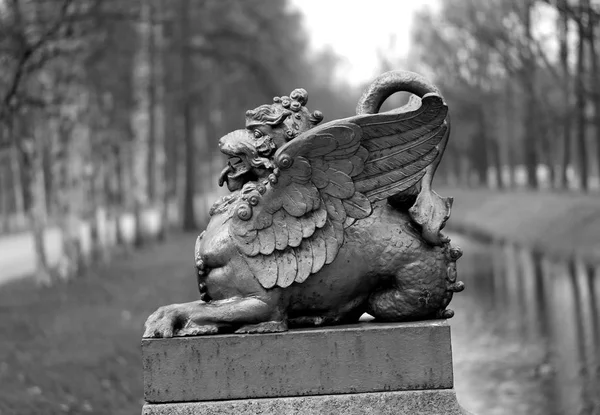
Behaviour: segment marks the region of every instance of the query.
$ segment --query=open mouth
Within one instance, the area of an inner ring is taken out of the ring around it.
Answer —
[[[248,172],[250,169],[249,165],[239,156],[230,156],[228,160],[227,168],[228,172],[227,174],[228,178],[234,179],[239,177]]]
[[[250,180],[255,180],[256,178],[252,171],[251,167],[245,159],[239,156],[232,155],[228,159],[227,166],[222,171],[219,178],[219,185],[221,186],[226,182],[230,191],[238,190],[245,183]]]

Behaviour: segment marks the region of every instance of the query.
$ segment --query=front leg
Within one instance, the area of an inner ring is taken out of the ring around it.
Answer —
[[[148,318],[145,325],[145,331],[143,337],[166,337],[217,333],[220,328],[233,328],[240,332],[285,331],[287,327],[285,316],[279,301],[279,289],[272,289],[264,298],[250,297],[237,297],[205,303],[201,301],[179,304],[175,304],[161,307]]]

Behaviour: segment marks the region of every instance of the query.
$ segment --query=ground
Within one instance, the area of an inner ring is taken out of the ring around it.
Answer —
[[[37,288],[28,280],[14,281],[0,288],[0,370],[0,415],[59,414],[94,414],[121,415],[139,413],[143,400],[140,342],[144,320],[159,305],[197,299],[192,259],[195,234],[180,234],[171,237],[166,244],[147,247],[126,257],[119,258],[110,267],[93,269],[85,277],[49,288]],[[487,414],[534,414],[522,410],[523,396],[531,392],[531,372],[538,363],[534,356],[525,359],[517,347],[499,345],[500,339],[485,331],[485,321],[477,305],[464,293],[452,305],[458,316],[451,320],[458,395],[460,402],[468,409],[477,410],[485,406]]]
[[[30,280],[15,281],[0,287],[0,406],[0,415],[57,414],[94,414],[127,415],[140,412],[143,398],[140,345],[143,324],[147,316],[160,305],[176,302],[190,301],[197,298],[193,268],[193,250],[195,235],[183,234],[172,237],[166,244],[147,247],[127,257],[118,258],[110,267],[90,270],[86,276],[66,284],[59,284],[49,288],[36,288]]]

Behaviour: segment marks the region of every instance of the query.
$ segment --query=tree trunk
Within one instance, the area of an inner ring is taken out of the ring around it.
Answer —
[[[508,167],[509,173],[508,182],[506,187],[511,188],[516,187],[516,181],[515,177],[516,163],[514,152],[514,145],[516,138],[516,120],[514,108],[514,95],[513,86],[509,80],[506,85],[505,106],[505,121],[507,126],[506,130],[507,136],[504,141],[505,151],[504,150],[506,164]]]
[[[525,129],[524,145],[525,149],[525,161],[527,172],[527,181],[529,189],[538,189],[537,169],[538,159],[536,144],[538,140],[537,134],[538,134],[537,124],[538,116],[535,85],[536,75],[536,66],[532,51],[534,41],[532,36],[531,19],[533,0],[526,0],[524,14],[524,26],[526,41],[525,49],[522,53],[523,61],[523,66],[521,70],[520,76],[525,99],[524,123]]]
[[[34,125],[33,130],[32,138],[20,138],[21,142],[21,150],[24,160],[24,166],[28,176],[27,184],[28,189],[27,194],[27,212],[33,237],[36,260],[36,269],[34,278],[37,284],[42,285],[51,285],[52,279],[47,257],[44,239],[45,228],[47,219],[47,214],[45,202],[45,195],[44,176],[42,154],[42,146],[39,128]]]
[[[491,144],[492,152],[492,161],[494,164],[496,172],[496,183],[497,189],[502,190],[506,187],[503,178],[503,173],[501,157],[499,140],[497,139],[490,140]]]
[[[18,225],[22,225],[25,221],[25,216],[24,194],[22,172],[21,165],[19,162],[20,158],[18,155],[19,151],[16,145],[11,146],[11,160],[10,160],[12,172],[15,207],[15,217],[18,221]]]
[[[485,113],[483,107],[479,107],[477,111],[477,134],[472,137],[473,145],[472,161],[479,179],[478,186],[488,187],[489,182],[488,177],[488,173],[490,165],[491,153],[491,141],[486,128],[486,124]]]
[[[166,70],[168,62],[166,58],[167,51],[165,45],[164,22],[165,4],[164,0],[159,0],[155,3],[153,25],[153,53],[152,64],[154,69],[153,74],[153,83],[154,87],[153,102],[153,127],[155,139],[152,153],[154,162],[153,179],[153,200],[159,211],[160,217],[160,229],[159,238],[164,240],[168,224],[166,196],[167,192],[166,153],[166,147],[165,142],[169,132],[166,128],[165,112],[166,108]],[[156,24],[157,19],[162,23]]]
[[[48,130],[52,133],[54,152],[52,171],[55,178],[55,186],[58,211],[58,223],[62,236],[62,251],[58,269],[58,276],[63,280],[69,280],[78,276],[89,253],[90,248],[86,243],[85,252],[82,252],[81,229],[83,214],[86,208],[88,198],[85,194],[86,176],[85,166],[90,142],[90,129],[86,123],[87,119],[86,114],[90,104],[87,93],[83,92],[76,96],[69,97],[71,105],[75,104],[77,111],[75,115],[69,114],[68,108],[56,119],[48,122]],[[98,229],[98,237],[102,240],[102,229]],[[100,174],[96,171],[96,177]]]
[[[485,121],[485,116],[482,106],[477,111],[477,133],[471,136],[471,153],[470,155],[472,170],[476,175],[478,179],[477,186],[482,186],[486,187],[488,183],[487,175],[489,164],[489,138],[486,132]]]
[[[5,166],[6,162],[4,158],[4,154],[0,151],[0,202],[1,208],[2,222],[0,228],[0,234],[9,230],[10,224],[10,209],[9,200],[10,176],[6,170]]]
[[[134,208],[136,219],[136,244],[142,244],[144,232],[142,228],[142,218],[143,210],[148,206],[148,165],[152,112],[150,97],[150,73],[151,63],[149,59],[150,51],[151,24],[150,23],[151,13],[149,1],[141,1],[140,6],[140,22],[136,24],[139,44],[134,62],[133,72],[134,92],[136,107],[132,116],[132,128],[134,136],[133,157],[133,180]]]
[[[194,205],[196,174],[196,149],[194,137],[194,126],[192,116],[192,107],[191,98],[186,88],[192,85],[192,70],[188,47],[189,41],[189,0],[181,0],[180,20],[181,40],[181,48],[180,52],[181,62],[181,90],[182,108],[184,127],[185,157],[185,178],[184,211],[183,226],[185,230],[195,230],[197,226],[195,215]]]
[[[177,101],[174,96],[180,84],[178,79],[182,72],[179,67],[181,59],[172,59],[173,54],[171,50],[176,43],[173,38],[173,34],[167,35],[166,27],[163,22],[162,31],[161,57],[161,76],[163,100],[163,110],[162,151],[164,178],[163,207],[163,222],[166,229],[171,226],[172,218],[179,222],[180,216],[176,218],[171,217],[173,202],[177,200],[178,190],[178,172],[179,160],[177,152],[182,130],[179,120]],[[166,0],[159,0],[159,10],[166,10]]]
[[[156,56],[156,30],[155,23],[156,9],[154,0],[147,1],[148,15],[148,22],[149,26],[148,31],[148,77],[147,88],[149,112],[148,117],[148,156],[147,160],[148,164],[147,168],[148,184],[148,196],[149,200],[153,205],[157,200],[156,188],[158,175],[156,167],[157,131],[157,127],[155,117],[156,113],[157,97],[156,83],[158,78],[156,68],[157,61]]]
[[[589,49],[591,64],[591,78],[593,95],[594,109],[594,118],[596,141],[596,169],[597,179],[600,185],[600,75],[598,72],[600,68],[596,46],[595,37],[596,33],[595,28],[598,23],[598,20],[595,16],[592,10],[588,3],[589,29]]]
[[[568,176],[567,172],[571,158],[571,137],[572,119],[571,96],[571,79],[569,65],[568,61],[569,57],[568,34],[569,30],[569,18],[566,10],[567,0],[561,0],[559,8],[559,20],[558,24],[559,42],[560,43],[559,52],[562,71],[564,80],[562,86],[565,111],[563,120],[562,143],[562,161],[560,171],[560,187],[566,191],[569,187]]]
[[[577,59],[576,90],[577,136],[577,143],[580,179],[581,189],[586,193],[588,189],[588,167],[586,137],[586,129],[587,125],[586,114],[585,78],[585,42],[586,32],[583,20],[583,15],[580,15],[578,22],[578,40]],[[585,8],[585,0],[580,0],[580,7]]]

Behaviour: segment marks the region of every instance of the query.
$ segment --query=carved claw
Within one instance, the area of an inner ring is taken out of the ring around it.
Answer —
[[[449,249],[449,255],[451,260],[455,261],[461,258],[463,254],[461,247],[455,246]]]
[[[185,317],[179,309],[177,304],[160,307],[159,309],[149,316],[145,324],[145,330],[143,336],[145,338],[168,338],[173,337],[175,328]]]
[[[215,325],[199,325],[191,321],[188,321],[185,326],[176,332],[175,336],[192,336],[203,335],[214,334],[218,333],[218,327]]]
[[[456,293],[461,292],[465,289],[465,285],[462,281],[458,281],[458,282],[451,284],[447,287],[448,290]]]
[[[283,332],[288,330],[287,321],[268,321],[263,323],[243,325],[234,332],[238,334],[259,333],[270,333]]]
[[[446,309],[439,312],[438,316],[439,318],[448,319],[452,318],[454,315],[454,311],[450,309]]]

